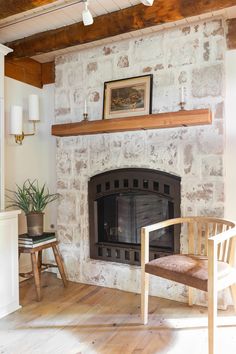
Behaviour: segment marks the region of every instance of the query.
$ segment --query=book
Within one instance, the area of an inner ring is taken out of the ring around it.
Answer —
[[[44,241],[31,244],[28,244],[24,242],[20,241],[19,240],[18,246],[19,244],[19,247],[31,248],[35,248],[40,246],[43,245],[49,244],[49,243],[57,241],[58,240],[54,237],[55,238],[52,238],[48,240]]]
[[[21,246],[26,246],[30,247],[34,246],[36,247],[45,243],[48,243],[53,242],[57,240],[55,237],[54,239],[46,240],[41,242],[35,243],[27,243],[20,241],[22,242],[18,242],[18,245]]]
[[[19,240],[23,240],[28,241],[35,242],[46,239],[55,237],[55,232],[45,232],[41,235],[37,236],[32,236],[34,237],[27,235],[29,234],[23,234],[19,235]]]
[[[44,236],[43,238],[39,237],[40,238],[36,237],[32,238],[33,239],[29,238],[22,238],[20,236],[18,240],[21,242],[30,243],[28,244],[33,244],[48,240],[55,238],[55,234],[54,234],[50,236]]]
[[[18,245],[23,246],[28,246],[30,247],[35,246],[35,247],[39,245],[43,244],[47,242],[53,242],[57,239],[55,238],[53,239],[47,240],[35,243],[27,243],[23,241],[24,242],[20,241],[19,240]]]

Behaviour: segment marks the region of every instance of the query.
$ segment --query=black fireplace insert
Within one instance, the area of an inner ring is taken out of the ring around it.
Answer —
[[[90,235],[90,257],[94,259],[99,259],[131,264],[140,264],[140,232],[142,227],[164,220],[180,216],[180,177],[154,170],[134,168],[129,168],[125,169],[113,170],[92,177],[89,182],[88,188],[89,194],[89,213]],[[172,226],[162,230],[154,231],[150,233],[150,259],[152,259],[179,252],[179,240],[180,232],[179,227]]]

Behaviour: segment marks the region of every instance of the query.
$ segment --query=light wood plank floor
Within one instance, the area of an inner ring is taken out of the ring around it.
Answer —
[[[150,297],[149,322],[147,326],[140,325],[140,295],[111,289],[74,283],[70,282],[68,288],[64,289],[61,282],[52,273],[42,275],[43,286],[42,291],[43,298],[40,303],[36,302],[35,292],[32,279],[21,283],[21,299],[22,309],[4,319],[0,320],[0,354],[91,354],[99,353],[106,354],[136,354],[140,353],[149,354],[161,353],[170,354],[207,354],[207,348],[206,309],[195,306],[191,309],[186,305],[172,301]],[[236,318],[231,308],[229,311],[220,311],[219,344],[219,354],[235,354],[236,342]]]

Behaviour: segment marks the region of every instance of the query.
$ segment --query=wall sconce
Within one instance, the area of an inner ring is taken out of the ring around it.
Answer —
[[[29,121],[33,122],[33,132],[31,133],[24,133],[23,130],[23,108],[22,106],[14,105],[11,107],[10,126],[10,134],[15,136],[15,142],[20,145],[22,145],[22,141],[23,141],[25,136],[31,136],[35,135],[36,131],[36,122],[40,120],[39,117],[39,99],[38,95],[32,94],[29,96],[28,107],[29,116],[28,119]]]

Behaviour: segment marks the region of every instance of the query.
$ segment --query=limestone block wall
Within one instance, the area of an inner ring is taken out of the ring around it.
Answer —
[[[181,176],[181,207],[182,215],[211,215],[220,217],[224,216],[224,73],[225,37],[224,22],[220,19],[216,19],[173,28],[140,37],[128,39],[61,56],[56,59],[55,115],[58,123],[80,121],[82,118],[84,98],[88,100],[89,120],[101,119],[103,102],[103,83],[107,81],[152,73],[154,77],[153,90],[153,112],[164,112],[179,110],[179,88],[184,85],[186,93],[186,109],[210,107],[214,115],[213,124],[209,126],[156,130],[62,138],[57,138],[57,190],[62,194],[58,215],[58,232],[62,251],[69,277],[73,281],[94,284],[136,292],[140,291],[140,271],[139,267],[93,260],[89,259],[89,237],[87,184],[90,177],[101,172],[124,167],[135,167],[157,169]],[[155,278],[151,283],[151,294],[186,301],[186,288],[176,284]],[[186,241],[183,235],[180,242],[183,251],[186,246]]]

